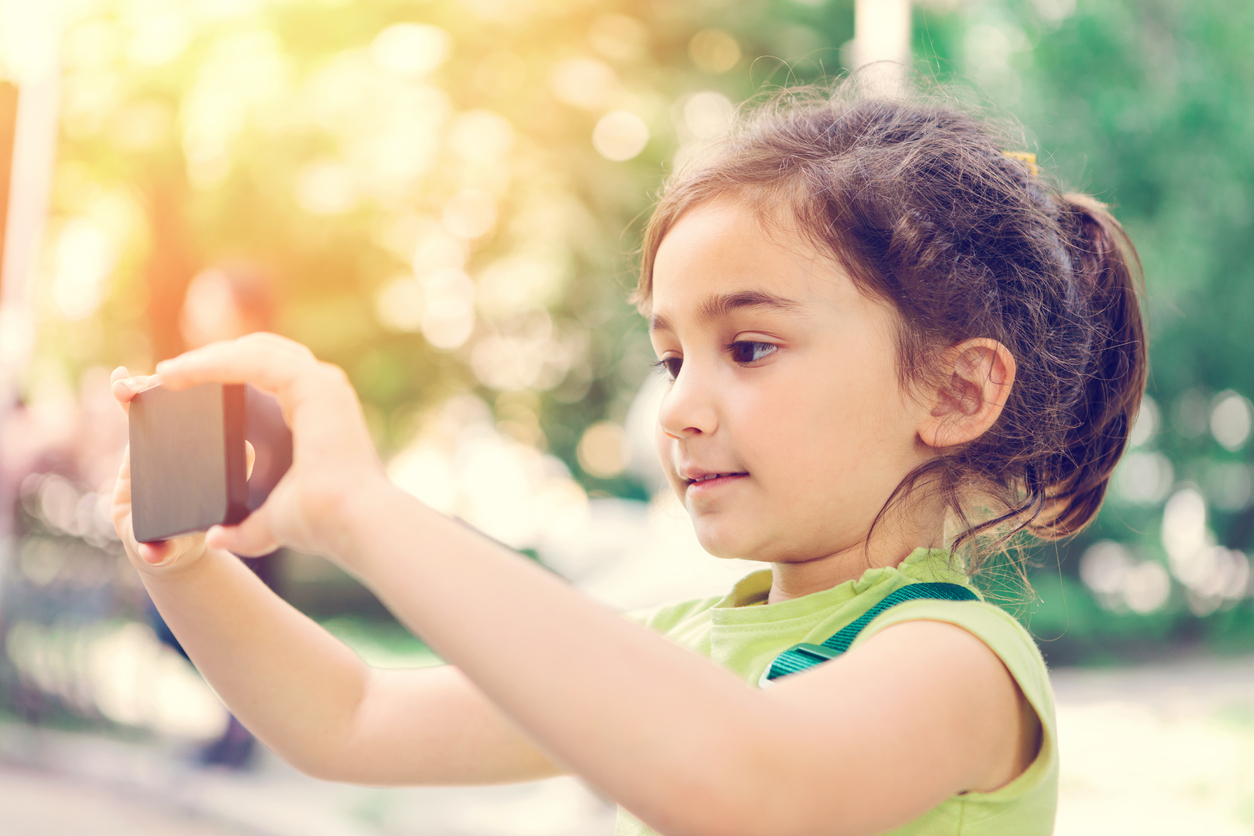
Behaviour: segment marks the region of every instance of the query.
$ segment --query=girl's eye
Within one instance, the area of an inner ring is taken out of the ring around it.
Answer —
[[[734,362],[745,365],[761,360],[778,350],[778,346],[771,343],[752,341],[735,341],[729,347]]]
[[[666,376],[669,380],[674,381],[677,377],[680,371],[682,364],[682,358],[674,357],[667,357],[655,363],[653,366]]]

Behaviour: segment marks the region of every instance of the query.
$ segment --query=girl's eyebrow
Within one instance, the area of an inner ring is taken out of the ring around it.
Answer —
[[[802,303],[788,298],[762,291],[750,290],[712,296],[701,305],[697,316],[700,323],[707,324],[736,310],[748,308],[760,308],[783,312],[794,312],[803,307]],[[654,313],[650,319],[650,332],[663,331],[674,332],[671,323],[663,315]]]

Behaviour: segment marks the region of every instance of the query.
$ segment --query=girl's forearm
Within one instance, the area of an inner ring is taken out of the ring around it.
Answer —
[[[556,768],[458,671],[450,667],[415,670],[373,670],[339,640],[274,594],[232,554],[212,549],[185,570],[170,574],[142,574],[149,593],[189,656],[234,714],[275,752],[301,770],[318,777],[367,784],[472,784],[532,779],[558,774]]]
[[[675,811],[696,810],[707,819],[737,806],[724,803],[730,798],[754,799],[757,773],[777,762],[777,747],[757,746],[769,724],[758,696],[727,671],[702,662],[662,637],[643,630],[583,596],[550,573],[388,486],[354,503],[343,562],[354,569],[395,614],[445,658],[453,662],[552,756],[633,810],[649,815],[656,827]],[[663,831],[684,832],[685,826],[677,820]]]
[[[314,773],[322,772],[323,762],[344,742],[369,683],[370,670],[350,649],[276,595],[234,555],[210,548],[201,558],[182,571],[169,574],[141,574],[151,598],[188,655],[234,714],[268,746],[298,768]]]

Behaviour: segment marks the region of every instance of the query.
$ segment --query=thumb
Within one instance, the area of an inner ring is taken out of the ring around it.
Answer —
[[[254,557],[268,554],[280,547],[271,532],[263,509],[259,510],[235,526],[216,525],[210,528],[206,534],[206,543],[211,547],[225,550],[244,557]]]

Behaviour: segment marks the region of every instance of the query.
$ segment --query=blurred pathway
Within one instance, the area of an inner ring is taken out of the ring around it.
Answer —
[[[577,780],[565,778],[505,787],[381,789],[323,782],[303,776],[265,752],[256,768],[245,773],[195,767],[190,763],[191,746],[127,742],[101,736],[0,724],[0,833],[4,836],[71,836],[124,834],[163,836],[608,836],[613,832],[614,808],[591,795]]]
[[[610,836],[614,811],[571,778],[507,787],[376,789],[326,783],[304,777],[267,755],[253,772],[239,774],[191,767],[185,750],[172,744],[134,743],[96,736],[0,724],[0,833],[10,836],[150,836]],[[1192,834],[1254,836],[1254,658],[1228,660],[1181,660],[1148,667],[1113,670],[1062,670],[1055,672],[1063,769],[1057,836]]]
[[[0,766],[0,832],[14,836],[61,836],[65,834],[92,834],[96,836],[238,836],[241,831],[191,811],[164,810],[141,796],[126,793],[64,776]]]
[[[1254,832],[1254,656],[1228,660],[1189,658],[1138,668],[1103,670],[1060,670],[1052,675],[1057,696],[1061,757],[1060,806],[1056,836],[1103,836],[1126,833],[1141,836],[1200,834],[1207,836],[1251,836]]]

